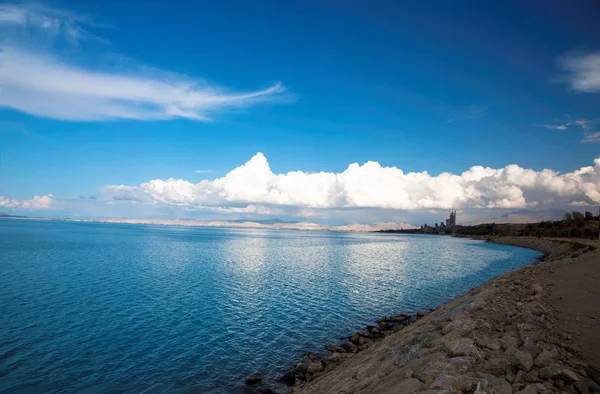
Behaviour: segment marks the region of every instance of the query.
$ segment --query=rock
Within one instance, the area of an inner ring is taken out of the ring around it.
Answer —
[[[514,384],[525,383],[529,380],[527,380],[527,375],[523,370],[519,370],[517,373],[513,382]]]
[[[567,382],[575,382],[579,381],[579,379],[576,373],[570,370],[566,369],[562,369],[558,374],[553,375],[553,379],[562,381]]]
[[[506,380],[490,375],[485,375],[485,378],[479,380],[475,394],[512,394],[512,389],[510,385]]]
[[[323,361],[325,364],[336,363],[338,363],[341,359],[340,353],[334,352],[336,353],[332,353],[329,357],[324,358]]]
[[[292,385],[295,383],[296,379],[296,375],[295,371],[291,370],[284,374],[281,378],[281,382],[287,385]]]
[[[332,353],[346,353],[346,351],[343,347],[339,346],[333,346],[329,345],[324,348]]]
[[[536,357],[534,361],[534,365],[539,368],[543,368],[544,367],[552,364],[554,360],[554,355],[549,351],[548,350],[544,350]]]
[[[478,359],[485,359],[485,353],[474,344],[474,340],[469,338],[460,338],[449,341],[445,343],[445,348],[449,355],[453,357],[466,356],[470,356],[474,357]]]
[[[490,339],[490,338],[486,336],[487,337],[480,337],[476,339],[476,342],[479,347],[497,351],[501,349],[501,344],[499,340],[495,339]]]
[[[431,312],[428,310],[418,310],[416,314],[418,318],[419,317],[423,317],[429,314]]]
[[[526,377],[528,382],[532,383],[536,383],[540,381],[539,374],[539,372],[534,370],[528,372]]]
[[[475,358],[471,357],[454,357],[450,359],[450,364],[453,365],[457,373],[462,374],[466,373],[471,367],[475,361]]]
[[[423,388],[423,383],[417,379],[413,378],[409,378],[402,381],[401,384],[394,387],[390,387],[386,392],[397,394],[407,394],[420,392]]]
[[[307,372],[309,373],[316,374],[314,373],[322,372],[324,369],[324,367],[322,363],[320,362],[314,362],[308,365]]]
[[[255,384],[261,382],[262,379],[261,376],[257,375],[251,375],[246,378],[246,383],[250,385]]]
[[[403,313],[404,314],[396,315],[398,316],[393,316],[388,319],[391,321],[398,322],[402,322],[406,320],[409,316],[408,315]]]
[[[539,316],[543,314],[547,314],[545,308],[537,301],[533,301],[524,305],[522,309],[525,313],[531,316]]]
[[[450,393],[462,394],[461,386],[459,381],[456,377],[452,376],[444,375],[445,376],[440,376],[434,381],[430,387],[430,389],[439,389],[446,390]]]
[[[533,365],[533,359],[530,353],[521,350],[517,350],[515,354],[516,365],[522,370],[526,372],[530,371],[532,369]]]
[[[358,350],[356,345],[350,341],[348,341],[341,345],[348,353],[356,353]]]
[[[517,394],[537,394],[538,392],[538,390],[537,385],[529,384],[531,385],[528,385],[523,389],[517,392]]]
[[[405,376],[406,378],[410,378],[414,375],[414,371],[413,370],[409,368],[410,369],[407,369]]]
[[[507,349],[512,346],[513,347],[517,348],[519,344],[519,340],[515,337],[507,335],[501,337],[500,342],[502,349],[506,350]]]
[[[453,331],[457,331],[463,336],[468,333],[474,330],[477,326],[476,322],[470,319],[458,319],[454,320],[443,327],[442,332],[445,335]]]
[[[360,336],[358,333],[355,333],[355,334],[351,336],[350,341],[355,344],[358,345],[358,343]]]
[[[530,294],[534,295],[541,294],[543,290],[542,286],[538,283],[535,283],[531,285],[530,290]]]

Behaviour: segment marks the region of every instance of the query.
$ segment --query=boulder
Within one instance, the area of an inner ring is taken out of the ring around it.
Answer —
[[[358,350],[356,345],[350,341],[348,341],[341,345],[342,349],[343,348],[349,353],[356,353]]]
[[[416,314],[418,318],[419,317],[423,317],[429,314],[431,312],[428,310],[418,310]]]
[[[534,361],[534,365],[539,368],[542,368],[546,366],[551,365],[554,361],[554,357],[553,353],[547,350],[544,350],[536,357]]]
[[[454,320],[443,327],[442,332],[445,335],[452,331],[456,331],[460,332],[461,336],[463,336],[468,333],[469,333],[475,329],[477,325],[476,322],[470,319],[458,319]]]
[[[485,353],[474,344],[474,340],[469,338],[459,338],[457,339],[451,340],[445,343],[445,348],[448,354],[453,357],[465,356],[469,357],[470,356],[474,357],[477,359],[485,359]]]
[[[532,369],[533,365],[533,358],[530,353],[521,350],[517,350],[517,351],[514,356],[515,356],[515,362],[518,368],[526,372],[530,371]]]
[[[447,375],[442,375],[444,376],[440,376],[431,384],[430,389],[437,389],[446,390],[450,393],[462,394],[463,392],[459,381],[456,377]]]
[[[519,344],[519,340],[515,337],[509,335],[505,335],[500,338],[500,342],[502,349],[506,350],[507,349],[512,346],[513,347],[517,348]]]
[[[531,384],[529,385],[528,385],[523,389],[517,392],[517,394],[538,394],[538,390],[537,385]]]
[[[246,383],[250,385],[255,384],[261,382],[262,379],[261,376],[257,375],[251,375],[246,378]]]
[[[308,366],[307,371],[309,373],[316,374],[314,373],[322,372],[324,369],[324,367],[322,363],[320,362],[313,362]]]

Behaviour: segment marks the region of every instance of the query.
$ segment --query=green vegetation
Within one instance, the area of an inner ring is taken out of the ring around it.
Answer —
[[[454,233],[458,235],[471,236],[526,236],[574,238],[598,239],[598,234],[600,230],[600,225],[598,217],[589,212],[582,213],[577,211],[565,213],[563,220],[551,221],[543,221],[538,223],[518,224],[495,224],[495,223],[470,226],[458,226],[454,229]]]

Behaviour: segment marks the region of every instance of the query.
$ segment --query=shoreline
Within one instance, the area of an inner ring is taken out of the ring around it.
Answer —
[[[503,274],[480,285],[431,311],[420,311],[415,315],[402,314],[383,318],[359,331],[340,344],[325,347],[330,355],[306,354],[299,364],[290,369],[280,380],[287,386],[270,387],[257,384],[247,386],[245,392],[266,393],[398,393],[409,393],[427,390],[450,390],[441,392],[465,393],[558,392],[590,392],[589,388],[599,384],[587,376],[589,367],[583,360],[581,349],[577,344],[564,345],[565,341],[571,341],[572,335],[556,326],[554,304],[543,301],[546,291],[535,277],[536,271],[545,270],[552,265],[568,263],[581,259],[600,261],[597,241],[524,237],[471,237],[483,241],[538,250],[543,253],[536,263]]]

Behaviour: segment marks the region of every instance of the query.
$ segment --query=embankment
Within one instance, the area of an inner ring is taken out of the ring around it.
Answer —
[[[519,237],[502,237],[489,241],[538,249],[545,253],[544,262],[502,275],[484,284],[408,325],[389,330],[377,340],[359,333],[353,340],[367,344],[362,350],[335,348],[328,357],[306,357],[299,367],[304,373],[294,380],[293,392],[302,394],[357,393],[414,393],[418,392],[457,393],[581,393],[600,392],[600,371],[594,366],[600,364],[600,289],[598,282],[600,271],[600,253],[597,242]]]

